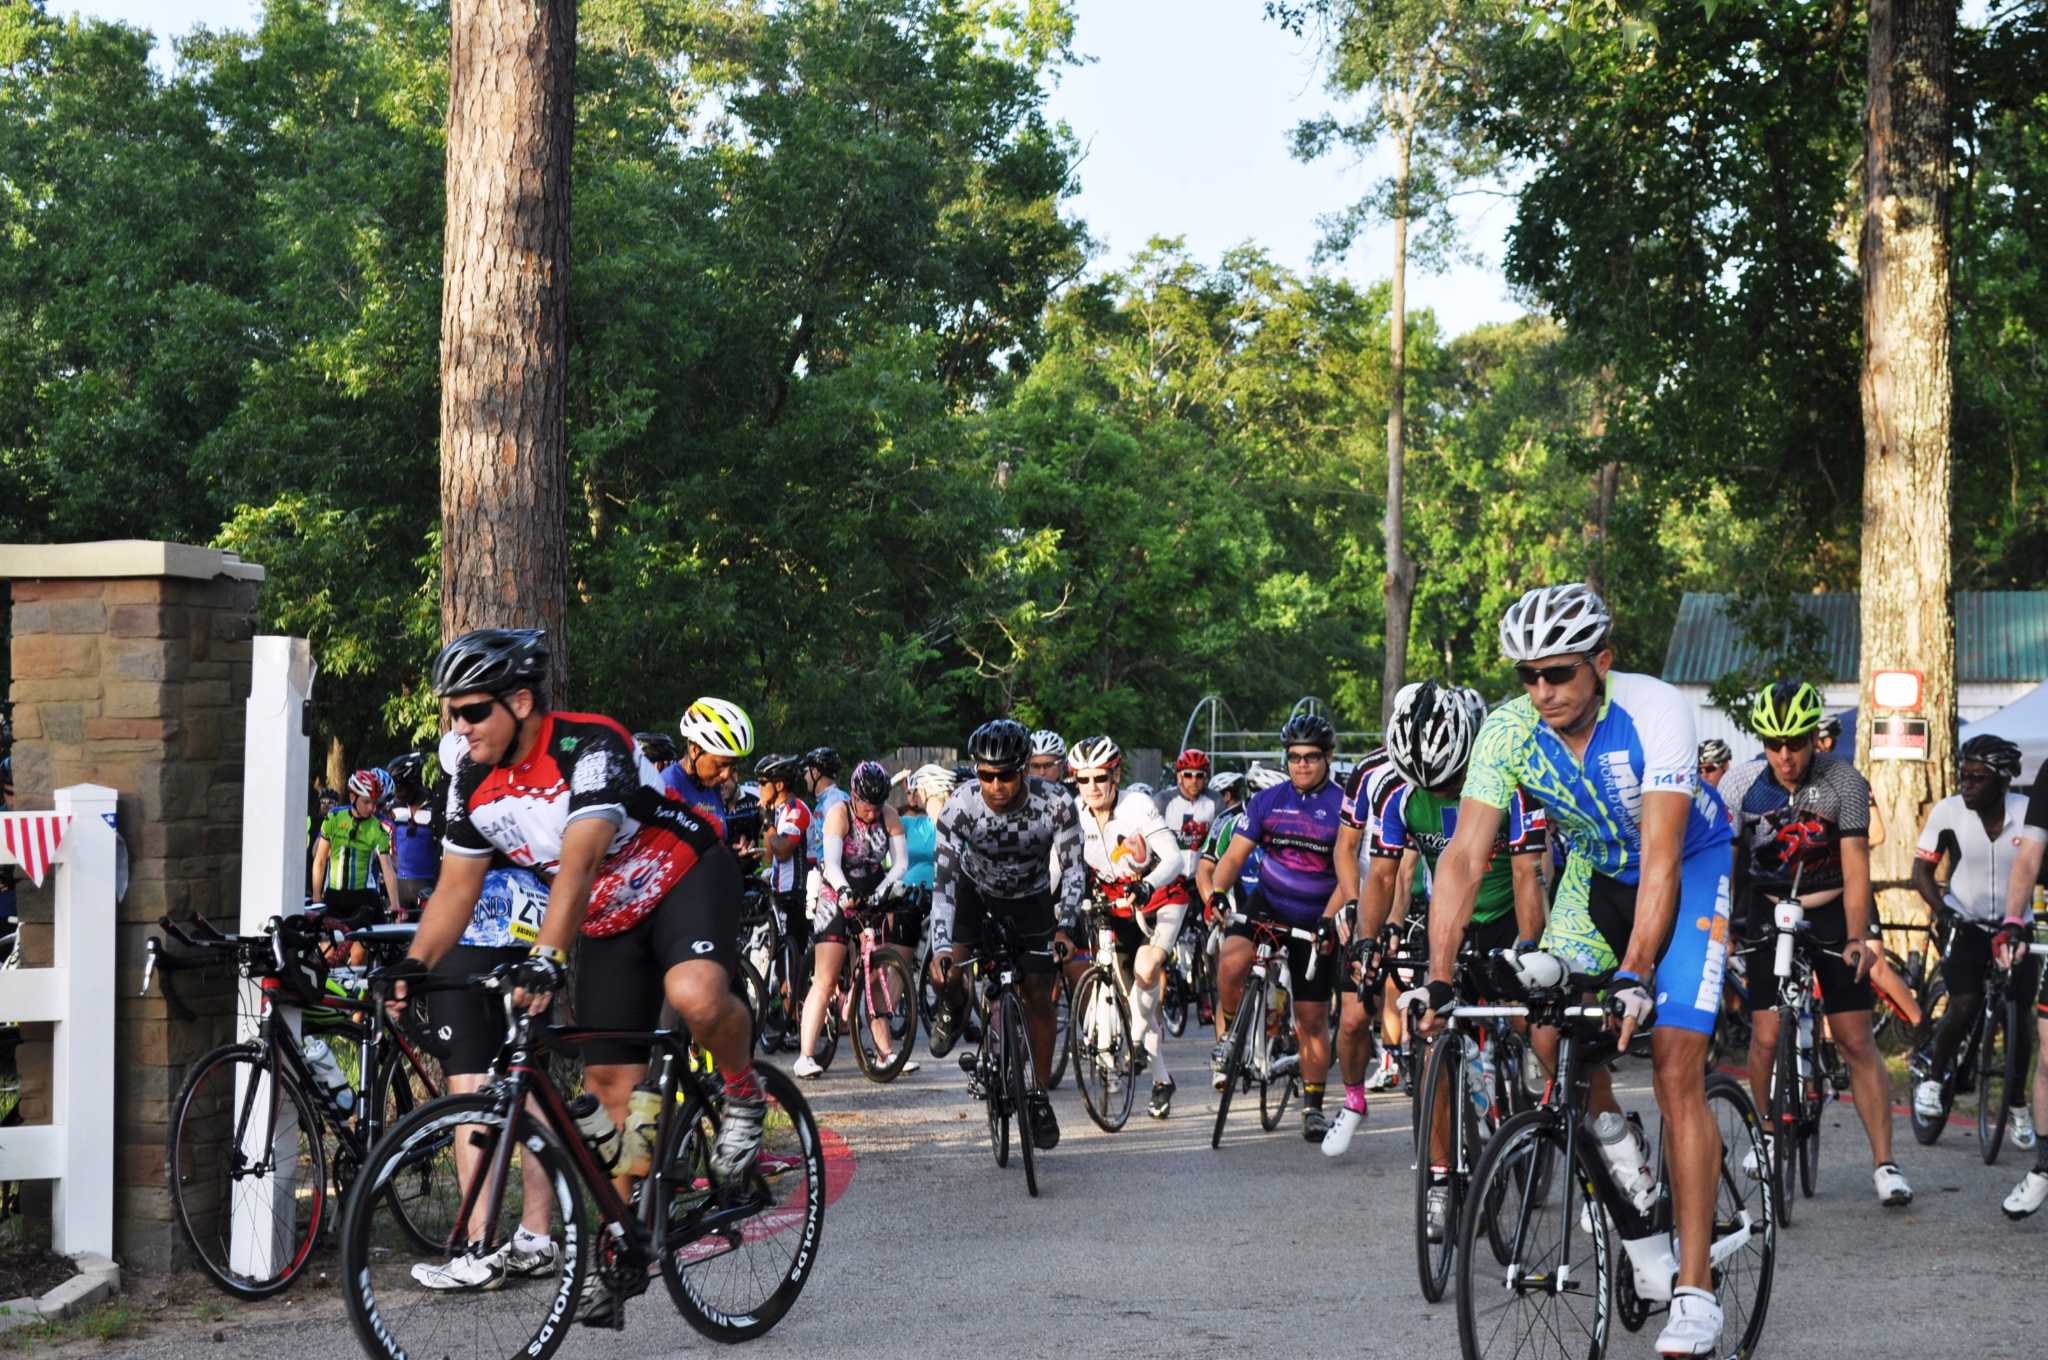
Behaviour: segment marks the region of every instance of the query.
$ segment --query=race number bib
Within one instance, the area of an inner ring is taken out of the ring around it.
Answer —
[[[512,939],[522,944],[531,944],[537,941],[541,925],[548,903],[548,894],[526,875],[511,878],[508,884],[510,900],[507,929]]]

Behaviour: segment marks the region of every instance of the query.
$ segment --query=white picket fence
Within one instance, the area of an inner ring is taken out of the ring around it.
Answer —
[[[62,824],[62,838],[49,862],[54,879],[54,943],[52,967],[0,970],[0,1023],[54,1023],[51,1057],[52,1117],[50,1124],[0,1128],[0,1180],[55,1180],[51,1222],[52,1248],[60,1254],[113,1256],[116,837],[116,791],[96,785],[76,785],[55,792],[55,811]],[[49,814],[0,813],[21,834]],[[25,863],[26,856],[8,851],[6,839],[0,836],[0,862]]]

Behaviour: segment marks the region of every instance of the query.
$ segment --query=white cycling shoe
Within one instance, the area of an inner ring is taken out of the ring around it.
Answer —
[[[825,1070],[810,1054],[803,1054],[798,1057],[792,1065],[791,1070],[796,1077],[810,1079],[820,1077]]]
[[[1711,1292],[1692,1287],[1679,1287],[1674,1291],[1666,1324],[1658,1336],[1655,1349],[1658,1355],[1665,1357],[1701,1357],[1715,1354],[1723,1322],[1723,1310]]]
[[[2010,1112],[2010,1121],[2008,1129],[2008,1139],[2015,1150],[2033,1150],[2037,1141],[2037,1133],[2029,1109],[2016,1106]]]
[[[1926,1080],[1917,1083],[1914,1089],[1913,1100],[1915,1114],[1924,1119],[1935,1119],[1941,1117],[1941,1082]]]
[[[2040,1210],[2048,1200],[2048,1173],[2036,1170],[2028,1173],[2002,1203],[2002,1210],[2009,1219],[2018,1220],[2027,1217]]]
[[[1365,1112],[1353,1111],[1347,1107],[1342,1109],[1321,1141],[1320,1147],[1324,1156],[1334,1158],[1344,1155],[1350,1146],[1356,1132],[1365,1120]]]
[[[1911,1204],[1913,1197],[1912,1189],[1895,1164],[1887,1163],[1873,1168],[1873,1181],[1880,1203],[1886,1207],[1903,1207]]]

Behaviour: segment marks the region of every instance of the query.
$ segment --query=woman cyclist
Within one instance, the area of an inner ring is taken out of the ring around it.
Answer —
[[[799,1077],[814,1078],[824,1071],[813,1055],[856,928],[847,920],[846,907],[885,899],[900,882],[909,858],[901,816],[887,802],[891,785],[886,770],[876,761],[863,761],[851,774],[851,798],[834,804],[824,816],[820,894],[814,920],[813,972],[801,1019],[801,1051],[791,1070]],[[885,1014],[871,1021],[876,1049],[886,1063],[893,1061],[893,1046]],[[900,1069],[907,1074],[919,1066],[913,1058]]]

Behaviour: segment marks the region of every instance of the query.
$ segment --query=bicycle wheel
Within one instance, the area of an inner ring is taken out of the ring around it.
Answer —
[[[977,1074],[986,1104],[992,1149],[999,1169],[1008,1165],[1010,1147],[1010,1128],[1013,1116],[1022,1118],[1022,1112],[1011,1108],[1009,1092],[1005,1083],[1005,1037],[998,1026],[990,1025],[984,1029],[983,1039],[977,1058]],[[1019,1129],[1027,1139],[1029,1129]]]
[[[326,1217],[328,1201],[327,1165],[323,1122],[287,1068],[278,1070],[275,1088],[282,1098],[275,1105],[264,1097],[272,1082],[266,1050],[255,1044],[229,1044],[215,1050],[196,1062],[175,1102],[166,1145],[168,1187],[178,1227],[208,1275],[226,1292],[249,1300],[272,1296],[289,1286],[309,1262]],[[242,1223],[244,1242],[237,1248],[233,1228]]]
[[[1780,1007],[1780,1020],[1774,1053],[1770,1088],[1771,1107],[1766,1121],[1771,1135],[1770,1175],[1773,1181],[1773,1198],[1780,1226],[1790,1226],[1792,1221],[1791,1204],[1796,1153],[1801,1133],[1802,1109],[1801,1083],[1798,1077],[1796,1043],[1796,1018],[1788,1019]]]
[[[894,1080],[909,1060],[916,1031],[916,994],[908,964],[893,952],[878,952],[872,956],[865,982],[855,981],[851,1038],[855,1057],[864,1075],[872,1082],[886,1083]],[[873,1023],[879,1019],[885,1023],[891,1049],[886,1053],[878,1052]],[[883,1008],[879,1015],[870,1009],[872,1004]]]
[[[1015,993],[1006,991],[1002,997],[1000,1019],[1003,1032],[1003,1080],[1010,1105],[1018,1122],[1018,1141],[1028,1194],[1035,1198],[1039,1193],[1036,1171],[1035,1131],[1029,1116],[1028,1090],[1031,1084],[1031,1054],[1020,1000]]]
[[[1241,1081],[1248,1087],[1250,1083],[1247,1066],[1253,1034],[1263,1030],[1263,989],[1248,986],[1238,1013],[1232,1020],[1227,1060],[1212,1136],[1212,1149],[1218,1149],[1231,1103]]]
[[[1720,1135],[1722,1151],[1716,1194],[1711,1254],[1715,1288],[1724,1310],[1722,1354],[1732,1359],[1753,1355],[1763,1327],[1774,1280],[1776,1227],[1770,1198],[1773,1193],[1770,1178],[1748,1175],[1741,1170],[1747,1158],[1763,1158],[1763,1126],[1744,1083],[1722,1072],[1707,1078],[1707,1099]]]
[[[1938,1112],[1931,1116],[1924,1116],[1920,1112],[1917,1100],[1908,1100],[1909,1120],[1916,1140],[1923,1145],[1932,1145],[1939,1139],[1946,1127],[1953,1104],[1956,1082],[1956,1069],[1962,1065],[1963,1054],[1959,1051],[1948,1072],[1939,1078],[1940,1098]]]
[[[698,1332],[713,1340],[735,1344],[765,1334],[788,1312],[815,1269],[827,1199],[824,1143],[811,1109],[791,1078],[775,1067],[757,1063],[754,1070],[768,1101],[760,1152],[739,1185],[717,1184],[709,1174],[710,1150],[717,1138],[718,1104],[693,1091],[664,1133],[658,1178],[648,1186],[660,1207],[661,1273],[675,1307]]]
[[[1457,1152],[1455,1124],[1452,1128],[1445,1159],[1439,1164],[1429,1151],[1438,1120],[1439,1100],[1453,1116],[1465,1101],[1461,1035],[1449,1030],[1432,1047],[1421,1097],[1417,1101],[1419,1114],[1415,1184],[1415,1238],[1418,1271],[1423,1297],[1433,1303],[1441,1300],[1448,1285],[1455,1254],[1456,1228],[1462,1209],[1462,1178],[1455,1162]],[[1428,1234],[1428,1202],[1432,1185],[1442,1185],[1449,1200],[1439,1242],[1430,1242]]]
[[[1978,1082],[1976,1123],[1980,1155],[1986,1165],[1996,1164],[2001,1154],[2010,1117],[2009,1094],[2021,1088],[2011,1068],[2013,1056],[2007,1028],[2010,1022],[2009,1007],[2001,1001],[1989,1007],[1978,1039],[1977,1060]]]
[[[1062,965],[1058,971],[1054,992],[1055,1028],[1048,1089],[1057,1089],[1064,1079],[1069,1059],[1075,985]]]
[[[1260,1083],[1260,1118],[1262,1128],[1269,1133],[1277,1129],[1291,1100],[1302,1083],[1297,1066],[1280,1075]],[[1269,1036],[1268,1042],[1276,1052],[1282,1045]],[[1298,1065],[1298,1054],[1294,1059]]]
[[[766,984],[758,971],[746,956],[741,956],[732,985],[747,1009],[751,1032],[749,1051],[768,1051],[764,1043],[769,1024],[769,1002]]]
[[[1515,1360],[1600,1360],[1609,1332],[1613,1266],[1605,1213],[1580,1214],[1581,1206],[1593,1192],[1585,1160],[1591,1153],[1589,1140],[1581,1140],[1579,1165],[1568,1164],[1565,1135],[1552,1110],[1536,1109],[1511,1118],[1488,1145],[1475,1170],[1458,1227],[1456,1251],[1459,1336],[1465,1360],[1511,1357]],[[1503,1266],[1473,1248],[1482,1205],[1491,1203],[1502,1221],[1511,1259]]]
[[[438,1062],[424,1051],[390,1042],[384,1047],[386,1076],[380,1093],[379,1128],[387,1131],[422,1106],[446,1093],[446,1080]],[[393,1212],[422,1248],[438,1250],[442,1244],[429,1220],[413,1217],[414,1208],[422,1203],[429,1188],[423,1165],[416,1165],[394,1177],[388,1192]]]
[[[842,994],[836,989],[828,1000],[818,1038],[813,1046],[811,1056],[823,1070],[828,1070],[838,1051],[841,1030],[839,1010]],[[816,966],[816,945],[806,951],[802,972],[802,988],[795,994],[808,998]],[[801,1003],[798,1007],[798,1028],[796,1032],[800,1033]]]
[[[1091,1120],[1104,1131],[1114,1133],[1123,1128],[1133,1108],[1136,1086],[1135,1047],[1128,1008],[1107,967],[1095,966],[1085,973],[1075,990],[1074,1019],[1068,1032],[1076,1085]]]
[[[1174,1038],[1182,1037],[1185,1033],[1192,1005],[1192,995],[1179,953],[1169,958],[1162,982],[1162,999],[1161,1014],[1167,1034]]]
[[[343,1292],[352,1329],[367,1354],[393,1360],[428,1354],[442,1360],[501,1360],[509,1354],[544,1360],[561,1345],[590,1267],[594,1238],[584,1230],[583,1189],[570,1154],[548,1126],[523,1107],[508,1111],[500,1095],[481,1091],[433,1100],[397,1124],[367,1159],[358,1192],[345,1205],[341,1238]],[[497,1196],[495,1228],[485,1238],[485,1196],[480,1194],[468,1224],[461,1223],[464,1195],[456,1164],[457,1146],[472,1150],[476,1175],[488,1175],[510,1119],[516,1147]],[[504,1255],[524,1216],[543,1221],[556,1255],[529,1275],[512,1274]],[[412,1225],[397,1220],[387,1188],[425,1166],[429,1192],[413,1202],[413,1210],[442,1246],[430,1251],[418,1247]],[[495,1266],[484,1285],[430,1288],[464,1241],[472,1242],[468,1252]],[[547,1188],[545,1206],[526,1201],[524,1165],[530,1158]]]

